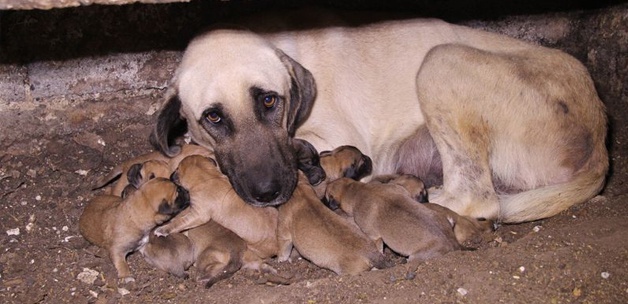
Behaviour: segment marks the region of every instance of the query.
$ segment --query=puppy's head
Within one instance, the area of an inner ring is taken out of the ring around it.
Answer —
[[[147,212],[154,214],[157,223],[159,224],[175,215],[182,210],[187,207],[190,203],[189,193],[184,189],[176,185],[168,179],[159,177],[150,180],[144,184],[137,190],[128,196],[129,203],[137,204],[140,200],[145,204],[144,208],[148,208]]]
[[[320,163],[326,174],[329,180],[334,180],[344,176],[355,180],[359,180],[372,172],[372,161],[369,156],[362,154],[360,150],[353,146],[342,146],[330,151],[324,151],[320,153]]]
[[[211,158],[200,155],[191,155],[184,158],[179,164],[176,170],[171,174],[170,179],[175,184],[184,188],[189,189],[198,184],[202,183],[208,179],[223,177],[219,170],[215,161]]]
[[[352,183],[356,182],[355,180],[348,178],[340,178],[328,184],[325,192],[325,196],[323,200],[324,204],[328,207],[333,210],[340,208],[344,211],[351,215],[352,213],[352,208],[344,198],[346,192]]]
[[[230,182],[239,196],[248,203],[260,206],[278,205],[289,199],[297,184],[297,157],[290,138],[294,136],[296,129],[308,116],[316,95],[315,84],[311,73],[295,61],[260,37],[250,32],[234,30],[216,30],[196,39],[188,46],[173,82],[151,138],[152,143],[167,155],[176,155],[180,150],[173,139],[185,129],[190,133],[195,142],[213,150],[221,171],[228,176]]]
[[[151,160],[141,163],[135,164],[130,167],[127,173],[127,179],[130,185],[131,185],[137,189],[143,184],[152,179],[159,177],[167,178],[171,174],[169,166],[165,161],[157,160]]]
[[[413,175],[408,174],[404,174],[396,177],[390,180],[390,183],[398,185],[406,189],[412,198],[418,202],[423,203],[428,203],[428,193],[422,180],[417,177]]]

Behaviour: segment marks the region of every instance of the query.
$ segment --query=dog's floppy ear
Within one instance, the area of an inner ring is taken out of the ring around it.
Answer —
[[[310,112],[316,96],[316,85],[312,74],[300,64],[278,49],[277,48],[277,53],[280,59],[287,69],[291,77],[290,99],[287,114],[287,129],[290,136],[294,136],[297,128],[306,119]]]
[[[181,102],[176,91],[172,90],[167,93],[166,100],[158,116],[157,122],[153,131],[151,134],[149,139],[154,148],[171,158],[179,154],[181,149],[175,142],[177,138],[183,135],[187,132],[187,121],[180,115],[181,106]]]
[[[144,164],[137,163],[132,165],[129,169],[127,173],[127,179],[130,185],[131,185],[137,189],[139,187],[142,180],[142,176],[141,172],[143,165]]]

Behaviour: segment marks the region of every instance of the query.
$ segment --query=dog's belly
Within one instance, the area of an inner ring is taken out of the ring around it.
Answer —
[[[391,23],[358,29],[330,28],[323,30],[301,32],[297,35],[290,32],[269,37],[272,42],[312,72],[317,84],[317,97],[309,117],[297,131],[296,137],[310,141],[319,151],[332,149],[342,145],[354,145],[374,160],[374,175],[394,172],[394,157],[401,142],[415,132],[425,122],[416,93],[416,76],[425,55],[434,45],[451,41],[455,38],[447,24],[433,20],[417,20],[410,24],[399,25]]]

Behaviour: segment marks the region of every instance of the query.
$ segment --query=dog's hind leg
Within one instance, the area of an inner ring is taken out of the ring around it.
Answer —
[[[431,197],[431,201],[447,207],[462,215],[511,222],[529,221],[551,216],[574,204],[587,200],[600,191],[608,168],[608,158],[605,146],[606,122],[603,105],[599,99],[586,69],[577,60],[559,51],[536,47],[500,52],[482,50],[462,45],[440,45],[429,52],[417,76],[417,92],[426,123],[442,158],[444,181],[441,195]],[[495,184],[503,192],[497,197]]]

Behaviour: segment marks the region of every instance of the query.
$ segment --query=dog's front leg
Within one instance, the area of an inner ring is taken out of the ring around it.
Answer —
[[[205,209],[203,213],[198,207],[195,208],[193,204],[192,206],[184,210],[164,225],[159,227],[154,230],[154,234],[158,236],[166,236],[172,233],[176,233],[191,229],[202,225],[208,222],[212,219],[211,212]]]
[[[126,260],[127,250],[120,246],[115,246],[109,249],[109,254],[110,258],[117,272],[118,278],[118,284],[122,284],[134,282],[136,280],[132,276],[129,266]]]

